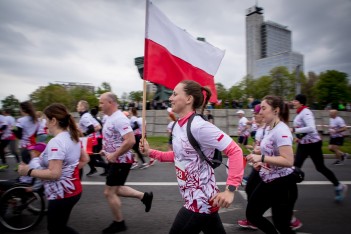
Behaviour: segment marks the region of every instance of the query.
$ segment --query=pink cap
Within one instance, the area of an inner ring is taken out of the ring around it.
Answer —
[[[39,152],[43,152],[45,150],[46,146],[46,144],[41,142],[39,142],[35,144],[28,147],[27,149],[30,150],[35,150]]]
[[[256,104],[258,105],[255,105],[254,109],[254,113],[257,114],[260,112],[261,108],[260,104]]]

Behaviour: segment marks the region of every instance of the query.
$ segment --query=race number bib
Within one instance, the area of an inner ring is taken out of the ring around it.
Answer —
[[[184,181],[186,181],[185,167],[181,162],[177,161],[175,162],[176,174],[178,179]]]

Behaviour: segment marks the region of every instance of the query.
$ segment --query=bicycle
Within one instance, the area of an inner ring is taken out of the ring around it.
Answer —
[[[19,184],[5,191],[0,191],[0,224],[7,229],[11,231],[19,232],[24,231],[28,231],[32,229],[39,224],[46,212],[46,202],[43,187],[38,190],[34,191],[32,190],[30,185]]]

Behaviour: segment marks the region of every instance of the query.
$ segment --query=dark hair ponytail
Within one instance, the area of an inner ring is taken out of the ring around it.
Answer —
[[[37,123],[37,119],[34,107],[32,103],[30,102],[32,101],[25,101],[20,103],[20,109],[25,113],[29,115],[32,119],[33,123]]]
[[[205,109],[210,99],[212,94],[210,89],[207,87],[202,87],[202,89],[203,93],[202,91],[203,95],[205,91],[205,96],[201,110],[201,114],[205,113],[204,112],[204,108]]]
[[[203,114],[203,112],[212,94],[210,89],[207,87],[202,87],[198,82],[191,80],[184,80],[180,82],[183,84],[184,84],[184,92],[188,95],[194,96],[193,97],[194,100],[192,108],[195,110],[201,107],[201,114]],[[205,96],[204,94],[205,91]]]
[[[268,95],[263,98],[264,101],[265,99],[267,103],[271,106],[273,110],[277,108],[279,108],[279,119],[287,124],[289,124],[289,106],[288,104],[284,102],[282,98],[278,96]]]
[[[68,130],[72,139],[76,142],[79,142],[79,137],[82,136],[82,135],[73,117],[68,111],[66,107],[62,104],[58,103],[54,103],[46,107],[43,111],[47,118],[51,120],[51,119],[55,118],[57,121],[59,125],[59,127],[65,130]]]

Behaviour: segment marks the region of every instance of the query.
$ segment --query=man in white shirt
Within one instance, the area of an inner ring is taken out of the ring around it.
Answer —
[[[245,116],[245,112],[242,110],[240,110],[236,112],[238,116],[239,120],[238,125],[238,142],[240,146],[243,145],[246,147],[246,146],[248,142],[248,138],[250,134],[249,128],[251,127],[246,123],[248,123],[248,119]]]
[[[347,128],[344,119],[339,116],[337,110],[330,110],[329,113],[330,117],[329,126],[330,139],[328,149],[329,147],[329,150],[335,153],[337,160],[332,164],[337,165],[342,165],[344,161],[347,157],[347,154],[341,151],[339,147],[343,145],[344,139],[343,133]]]

